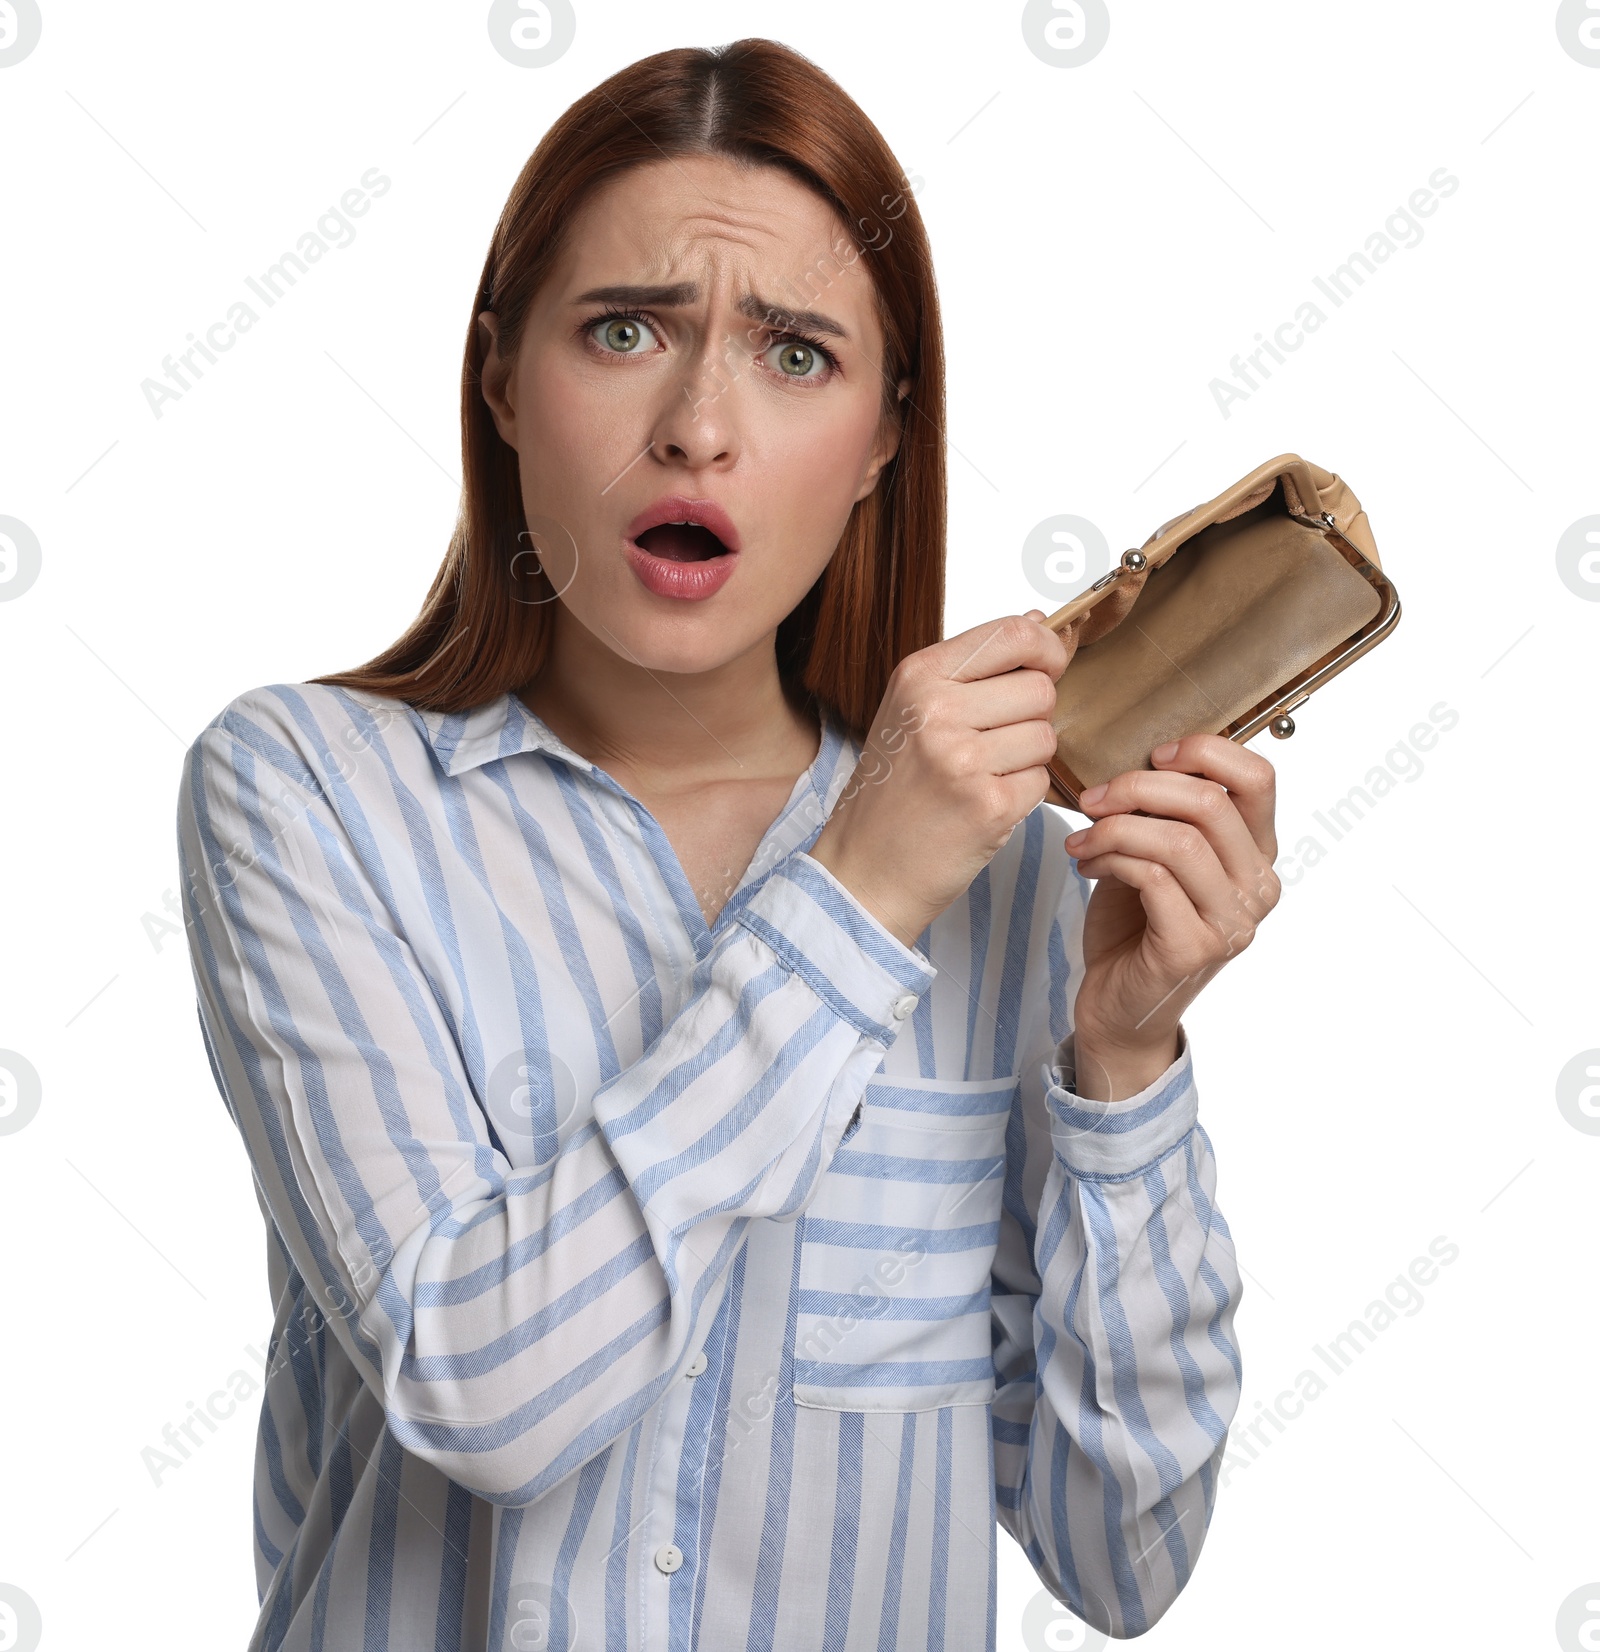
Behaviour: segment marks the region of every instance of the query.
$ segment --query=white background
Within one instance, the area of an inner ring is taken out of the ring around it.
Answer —
[[[1560,1070],[1600,1042],[1595,990],[1595,648],[1600,609],[1557,578],[1557,540],[1600,506],[1595,389],[1599,71],[1561,49],[1554,5],[1113,1],[1110,43],[1086,65],[1047,65],[1026,48],[1019,5],[580,4],[575,45],[548,68],[517,68],[490,49],[484,7],[46,4],[39,48],[0,75],[0,514],[25,521],[43,547],[37,583],[0,609],[4,784],[0,1040],[41,1074],[39,1116],[0,1140],[5,1477],[0,1483],[0,1578],[39,1603],[46,1647],[243,1646],[256,1612],[248,1510],[256,1405],[250,1402],[156,1486],[140,1453],[241,1367],[269,1330],[261,1223],[242,1150],[206,1067],[183,938],[158,922],[176,880],[173,815],[184,747],[235,693],[361,662],[404,629],[440,561],[458,505],[458,372],[476,277],[507,189],[551,119],[607,73],[655,49],[768,33],[809,54],[857,98],[915,177],[939,273],[948,349],[951,522],[947,632],[1047,601],[1022,576],[1021,544],[1050,515],[1086,516],[1118,551],[1270,456],[1292,450],[1343,475],[1361,496],[1405,609],[1397,632],[1302,710],[1292,742],[1255,741],[1278,764],[1284,853],[1315,833],[1325,858],[1289,867],[1281,907],[1187,1016],[1225,1212],[1244,1268],[1242,1425],[1312,1368],[1329,1387],[1228,1480],[1192,1583],[1144,1643],[1159,1648],[1554,1647],[1560,1602],[1597,1578],[1595,1208],[1600,1142],[1557,1109]],[[333,253],[157,420],[139,389],[374,165],[393,185]],[[1460,187],[1259,391],[1221,415],[1210,388],[1443,166]],[[1315,1356],[1442,1235],[1460,1254],[1340,1377]],[[1337,842],[1316,821],[1444,703],[1459,721]],[[999,1646],[1018,1647],[1038,1579],[1002,1534]]]

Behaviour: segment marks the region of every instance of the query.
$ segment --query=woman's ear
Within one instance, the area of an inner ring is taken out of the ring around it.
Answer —
[[[903,405],[908,397],[911,381],[903,377],[898,381],[896,403],[893,411],[886,411],[880,422],[877,441],[860,487],[855,497],[858,502],[871,492],[883,467],[893,458],[898,449],[903,427],[904,414]]]
[[[480,377],[480,390],[490,410],[500,436],[511,448],[516,449],[516,413],[510,397],[511,363],[502,359],[498,351],[498,316],[490,309],[478,314],[477,324],[482,362]]]

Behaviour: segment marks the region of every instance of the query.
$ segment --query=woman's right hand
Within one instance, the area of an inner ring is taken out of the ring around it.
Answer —
[[[810,853],[906,946],[962,894],[1051,788],[1046,765],[1058,746],[1051,721],[1057,682],[1070,658],[1067,646],[1036,611],[984,623],[907,656],[895,666],[860,759]]]

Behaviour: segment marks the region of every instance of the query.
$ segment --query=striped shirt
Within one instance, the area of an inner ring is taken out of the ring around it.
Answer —
[[[185,757],[176,825],[200,1022],[214,1079],[245,1144],[266,1229],[273,1315],[252,1502],[260,1616],[250,1649],[752,1651],[995,1647],[998,1526],[1018,1542],[1045,1589],[1115,1637],[1146,1630],[1183,1588],[1203,1542],[1241,1375],[1231,1327],[1241,1288],[1183,1036],[1175,1064],[1142,1093],[1112,1105],[1074,1095],[1071,1026],[1086,893],[1049,805],[1033,810],[967,891],[907,948],[809,853],[862,748],[829,714],[818,750],[709,929],[676,853],[650,810],[509,694],[466,714],[423,713],[392,699],[313,684],[273,684],[239,694],[201,731]]]

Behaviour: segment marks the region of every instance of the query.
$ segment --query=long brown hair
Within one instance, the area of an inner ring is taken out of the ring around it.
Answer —
[[[898,380],[908,378],[899,449],[867,496],[855,504],[830,564],[776,632],[780,680],[805,704],[826,703],[858,739],[864,737],[897,661],[942,635],[946,502],[942,335],[930,249],[910,187],[882,135],[841,87],[806,57],[772,40],[749,37],[715,49],[679,48],[650,55],[622,69],[574,103],[554,123],[523,167],[496,226],[468,323],[461,389],[464,494],[449,548],[417,618],[397,641],[359,668],[311,679],[402,700],[421,710],[465,712],[530,682],[544,665],[551,639],[553,586],[528,549],[516,452],[499,436],[479,388],[482,352],[476,316],[485,307],[497,313],[501,357],[514,357],[530,303],[552,266],[574,213],[597,185],[631,165],[684,155],[712,154],[784,168],[828,202],[849,228],[849,240],[834,243],[846,264],[866,256],[885,342],[884,408],[894,413]]]

